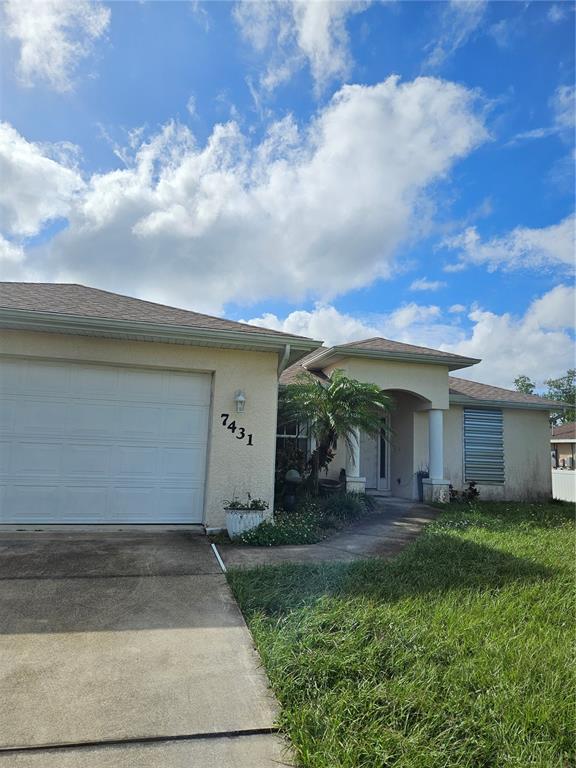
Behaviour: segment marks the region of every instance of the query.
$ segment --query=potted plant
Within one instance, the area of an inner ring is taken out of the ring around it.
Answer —
[[[233,495],[232,499],[224,501],[224,509],[226,513],[226,526],[229,537],[233,540],[245,532],[260,525],[264,521],[269,504],[262,499],[254,498],[248,493],[246,502]]]

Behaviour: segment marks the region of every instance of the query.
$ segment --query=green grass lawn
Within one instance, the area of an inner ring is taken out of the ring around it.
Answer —
[[[252,632],[282,708],[280,725],[291,739],[301,764],[309,768],[380,768],[516,767],[567,768],[574,765],[575,714],[573,661],[574,619],[574,537],[573,506],[565,504],[480,503],[452,506],[424,531],[420,538],[392,561],[369,560],[350,564],[299,565],[230,572],[230,582]]]

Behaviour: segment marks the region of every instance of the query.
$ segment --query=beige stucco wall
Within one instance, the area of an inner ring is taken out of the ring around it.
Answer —
[[[205,495],[205,524],[210,527],[224,526],[223,501],[235,493],[241,496],[247,493],[273,503],[275,446],[278,383],[277,378],[278,355],[274,353],[200,347],[172,344],[17,331],[3,331],[0,336],[0,355],[8,355],[169,369],[212,373],[212,400]],[[221,412],[235,413],[234,392],[241,388],[246,394],[245,412],[236,416],[237,425],[245,427],[247,433],[253,433],[253,447],[248,446],[245,441],[236,440],[231,432],[221,426]]]
[[[549,419],[547,411],[536,411],[525,409],[505,409],[503,413],[505,480],[504,485],[479,485],[480,499],[505,499],[509,500],[540,499],[551,498],[551,489]],[[453,405],[445,415],[444,441],[445,477],[458,489],[463,489],[463,407]]]
[[[384,390],[404,390],[420,396],[431,402],[422,406],[442,409],[448,408],[449,404],[448,368],[446,366],[383,360],[348,357],[324,370],[328,372],[338,368],[344,370],[347,375],[360,381],[369,382],[377,384]]]

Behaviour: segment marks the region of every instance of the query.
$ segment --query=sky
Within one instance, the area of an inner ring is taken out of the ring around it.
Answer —
[[[575,3],[571,2],[399,2],[290,0],[225,2],[90,2],[86,0],[5,0],[0,6],[0,278],[4,280],[74,282],[336,343],[379,336],[482,358],[482,363],[458,375],[509,388],[518,374],[529,375],[540,386],[574,366]]]

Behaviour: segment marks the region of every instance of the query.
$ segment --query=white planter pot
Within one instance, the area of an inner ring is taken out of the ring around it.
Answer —
[[[228,534],[231,539],[235,539],[245,532],[254,528],[261,524],[265,519],[266,511],[242,510],[226,510],[226,525]]]

